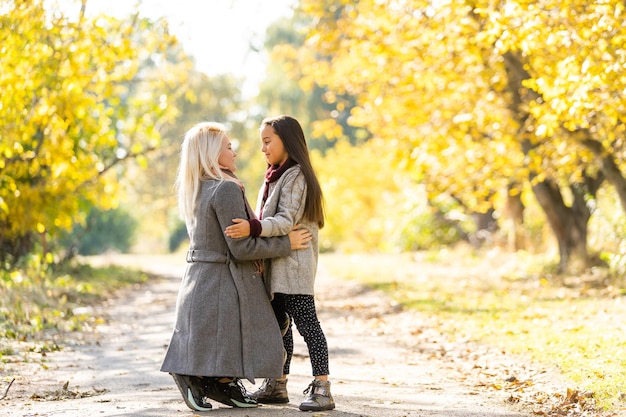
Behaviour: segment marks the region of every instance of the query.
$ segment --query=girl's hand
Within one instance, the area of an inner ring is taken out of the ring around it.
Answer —
[[[308,229],[302,228],[300,224],[296,224],[292,230],[288,235],[290,240],[292,250],[296,250],[308,248],[309,246],[308,242],[310,242],[312,238],[312,234]]]
[[[232,220],[235,224],[228,226],[225,230],[225,236],[236,239],[239,238],[244,238],[250,236],[250,225],[248,221],[240,218],[236,218]]]

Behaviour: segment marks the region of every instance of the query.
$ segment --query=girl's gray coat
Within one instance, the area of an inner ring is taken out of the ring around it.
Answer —
[[[187,257],[188,264],[179,289],[176,311],[175,328],[160,371],[188,375],[242,377],[254,382],[254,378],[277,377],[282,376],[283,346],[280,332],[261,278],[252,260],[278,256],[288,256],[291,251],[289,237],[231,239],[225,236],[224,229],[232,223],[232,218],[247,218],[243,193],[238,184],[231,181],[208,180],[202,183],[196,210],[196,225],[188,224],[190,247]]]
[[[300,224],[311,232],[312,236],[308,248],[290,252],[288,256],[269,259],[265,263],[265,277],[268,293],[272,299],[274,293],[314,295],[314,286],[317,269],[318,257],[318,239],[319,229],[318,225],[303,218],[307,188],[305,178],[299,164],[286,170],[280,178],[274,182],[269,184],[268,197],[265,203],[261,208],[262,202],[263,186],[260,191],[257,203],[257,209],[262,216],[261,224],[262,228],[261,236],[280,236],[289,233],[296,224]]]

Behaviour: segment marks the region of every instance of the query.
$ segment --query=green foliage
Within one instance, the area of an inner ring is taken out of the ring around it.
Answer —
[[[432,250],[446,246],[453,245],[466,239],[467,235],[467,229],[472,225],[463,225],[459,218],[454,214],[463,212],[460,210],[448,210],[442,207],[436,208],[424,203],[424,199],[421,205],[415,207],[414,209],[400,217],[401,221],[401,225],[393,237],[395,247],[403,251]],[[394,212],[389,214],[396,215]]]
[[[0,270],[0,338],[24,340],[34,337],[42,332],[56,331],[79,330],[102,320],[93,314],[92,306],[96,303],[110,297],[115,291],[131,284],[141,283],[147,280],[145,273],[116,267],[94,268],[86,265],[72,264],[54,266],[35,256],[23,259],[21,268],[9,272]]]
[[[123,253],[128,253],[135,238],[135,233],[137,225],[137,220],[124,210],[120,208],[108,210],[103,210],[94,206],[88,215],[84,225],[80,224],[75,224],[70,233],[63,233],[59,239],[59,243],[70,251],[75,252],[80,255],[93,255],[105,253],[110,250],[114,250]]]
[[[186,226],[184,222],[179,221],[173,231],[171,232],[169,240],[169,251],[174,252],[180,247],[183,242],[189,239],[189,237]]]

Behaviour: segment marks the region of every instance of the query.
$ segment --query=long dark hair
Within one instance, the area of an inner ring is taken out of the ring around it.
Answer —
[[[291,159],[299,165],[306,181],[307,189],[304,212],[303,216],[309,221],[317,223],[320,229],[324,227],[324,218],[323,197],[321,188],[311,163],[308,149],[304,133],[300,124],[295,118],[285,115],[270,117],[264,119],[261,124],[261,130],[265,126],[271,126],[282,141],[286,151]]]

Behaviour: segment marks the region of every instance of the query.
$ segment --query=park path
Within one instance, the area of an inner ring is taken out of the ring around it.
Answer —
[[[338,281],[329,276],[322,262],[318,273],[317,298],[319,316],[329,344],[332,390],[337,406],[334,411],[310,413],[315,416],[356,417],[512,417],[532,415],[510,407],[505,399],[510,395],[501,390],[490,389],[491,380],[507,376],[490,373],[484,356],[469,346],[449,345],[418,313],[402,311],[382,294],[364,289],[353,283]],[[9,417],[20,416],[123,416],[150,417],[195,415],[183,403],[170,376],[158,371],[172,330],[175,301],[179,281],[185,266],[179,256],[116,256],[96,258],[98,261],[138,266],[161,277],[116,298],[97,308],[97,312],[106,318],[105,323],[77,337],[77,342],[58,352],[46,353],[46,369],[32,364],[16,370],[17,377],[6,398],[0,402],[0,415]],[[307,351],[300,336],[294,332],[295,350],[289,382],[290,403],[283,406],[264,406],[254,409],[234,409],[215,403],[212,412],[197,415],[252,417],[259,416],[274,417],[307,415],[297,409],[311,377]],[[519,372],[535,372],[526,367]],[[506,369],[515,370],[513,361]]]

